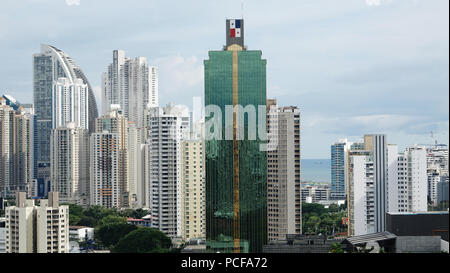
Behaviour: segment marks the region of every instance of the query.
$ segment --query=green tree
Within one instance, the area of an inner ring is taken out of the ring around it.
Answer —
[[[64,205],[68,205],[69,207],[69,225],[79,225],[79,221],[80,221],[83,215],[84,210],[83,207],[80,206],[75,204],[62,204]]]
[[[97,222],[97,226],[103,226],[105,225],[119,223],[126,224],[127,222],[126,218],[121,216],[112,215],[108,215],[104,217]]]
[[[302,211],[303,213],[307,213],[312,214],[310,213],[315,213],[318,215],[320,215],[327,212],[327,210],[323,205],[315,203],[313,203],[307,204],[309,203],[305,203],[303,204],[302,205]]]
[[[321,222],[320,217],[314,215],[310,217],[309,218],[306,223],[307,230],[310,232],[315,232],[317,234],[320,223]]]
[[[339,211],[340,209],[338,205],[336,204],[331,204],[328,209],[329,212],[334,213]]]
[[[69,224],[70,226],[74,226],[79,225],[79,223],[81,219],[81,217],[76,215],[71,215],[69,211]]]
[[[145,216],[149,214],[149,212],[148,211],[141,208],[137,208],[139,209],[127,209],[119,212],[120,215],[124,217],[129,217],[137,219],[140,219]]]
[[[80,220],[78,221],[77,225],[91,227],[95,227],[97,224],[97,219],[93,218],[95,217],[87,216],[82,216]]]
[[[119,215],[116,209],[108,209],[98,205],[92,205],[94,206],[90,206],[87,210],[84,211],[84,216],[87,216],[95,218],[98,221],[104,217],[108,216],[109,215]]]
[[[330,253],[344,253],[344,251],[341,244],[339,243],[335,243],[331,245],[330,248]]]
[[[117,243],[113,248],[111,252],[118,253],[165,253],[169,252],[172,244],[170,238],[160,231],[154,228],[139,228],[133,231],[128,234]]]
[[[94,234],[95,241],[100,244],[108,248],[112,247],[116,244],[124,237],[131,232],[137,229],[137,227],[131,224],[115,222],[116,223],[109,223],[102,225],[95,229]]]
[[[81,218],[81,215],[82,217],[84,211],[83,207],[80,206],[75,204],[64,204],[69,206],[69,215],[75,215]]]

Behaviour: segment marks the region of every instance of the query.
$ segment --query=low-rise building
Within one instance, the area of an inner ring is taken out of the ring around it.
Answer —
[[[325,236],[321,235],[310,235],[288,234],[285,240],[278,240],[270,241],[268,245],[263,245],[263,253],[329,253],[332,245],[336,243],[340,243],[343,240],[329,239]]]
[[[92,242],[94,238],[94,228],[83,226],[70,226],[69,229],[69,239],[70,237],[69,246],[69,253],[79,253],[84,252],[81,250],[87,250],[85,249],[81,248],[80,243],[85,243]]]
[[[6,237],[5,239],[6,233],[5,225],[6,219],[4,218],[0,218],[0,253],[5,253],[6,251]]]
[[[322,186],[317,186],[307,185],[303,187],[302,186],[301,193],[302,202],[309,203],[318,203],[321,201],[328,201],[330,198],[331,189],[328,185]]]
[[[48,199],[40,199],[40,206],[35,206],[34,200],[25,198],[25,192],[20,192],[16,194],[16,206],[7,207],[5,213],[6,222],[5,226],[6,250],[7,253],[67,253],[69,248],[69,210],[68,206],[59,206],[58,192],[50,192]]]
[[[392,213],[390,212],[386,214],[386,230],[398,236],[441,236],[441,239],[447,242],[449,241],[449,211],[437,211],[435,212],[402,213]]]
[[[127,223],[130,224],[137,226],[147,227],[151,227],[152,226],[151,217],[152,219],[151,215],[146,215],[148,216],[145,216],[140,219],[131,218],[127,218]]]

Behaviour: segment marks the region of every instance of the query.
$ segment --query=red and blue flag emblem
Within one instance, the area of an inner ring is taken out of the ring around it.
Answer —
[[[234,20],[230,20],[230,37],[241,37],[241,20],[236,20],[232,19]]]

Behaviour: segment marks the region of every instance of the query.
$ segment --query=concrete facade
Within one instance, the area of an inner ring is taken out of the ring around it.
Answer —
[[[49,199],[40,199],[40,206],[35,206],[34,200],[25,199],[25,193],[21,192],[17,194],[16,201],[17,206],[11,206],[6,208],[6,223],[5,227],[6,231],[6,253],[67,253],[69,250],[69,210],[68,206],[59,206],[58,193],[54,192],[49,192]]]
[[[440,236],[399,236],[396,240],[396,253],[441,253],[441,240]]]
[[[190,239],[199,238],[205,238],[206,225],[205,218],[205,159],[204,144],[202,140],[181,141],[181,168],[182,172],[181,179],[181,191],[182,199],[181,203],[182,227],[182,239],[186,241]]]
[[[274,139],[275,147],[267,152],[267,205],[268,241],[285,238],[286,234],[301,234],[302,230],[301,217],[301,207],[302,199],[301,195],[300,164],[300,110],[296,107],[284,107],[276,105],[276,100],[270,99],[267,102],[267,124],[268,135],[271,143]],[[278,128],[272,131],[271,126]]]

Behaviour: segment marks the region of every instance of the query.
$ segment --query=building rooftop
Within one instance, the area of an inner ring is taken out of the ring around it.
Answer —
[[[382,232],[378,233],[374,233],[356,236],[350,237],[344,240],[344,242],[346,241],[353,245],[363,244],[374,241],[382,241],[386,240],[395,239],[397,238],[397,236],[389,232]]]
[[[449,212],[447,211],[428,211],[426,212],[387,212],[388,214],[393,215],[423,215],[440,214],[449,214]]]
[[[84,226],[69,226],[69,230],[76,230],[86,228],[90,228],[92,227]]]

